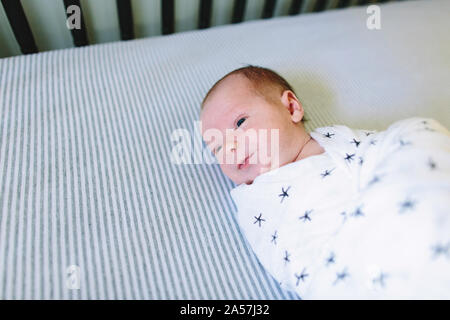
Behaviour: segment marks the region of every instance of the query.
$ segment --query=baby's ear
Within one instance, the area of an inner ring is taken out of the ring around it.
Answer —
[[[285,90],[283,93],[281,100],[282,100],[283,105],[285,105],[289,112],[291,116],[292,122],[297,123],[301,121],[303,117],[304,113],[303,107],[301,103],[297,98],[294,93],[290,90]]]
[[[303,113],[302,113],[298,110],[294,110],[294,111],[291,117],[293,122],[297,123],[301,122],[301,121],[303,117]]]

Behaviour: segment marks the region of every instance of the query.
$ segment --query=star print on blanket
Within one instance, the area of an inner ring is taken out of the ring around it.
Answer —
[[[324,148],[325,152],[284,166],[257,177],[251,185],[242,184],[230,191],[237,208],[237,220],[251,248],[267,271],[286,289],[295,291],[304,299],[325,298],[385,298],[450,298],[450,180],[450,132],[433,119],[413,118],[394,123],[386,131],[354,130],[344,126],[320,127],[309,134]]]

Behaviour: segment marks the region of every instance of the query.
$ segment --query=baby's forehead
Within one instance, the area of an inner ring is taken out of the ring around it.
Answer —
[[[200,119],[207,128],[219,128],[225,125],[230,125],[225,123],[228,118],[232,118],[237,113],[244,112],[246,108],[254,105],[255,100],[266,99],[258,91],[251,81],[245,77],[240,75],[233,75],[226,78],[209,92],[203,104],[203,107],[200,115]]]

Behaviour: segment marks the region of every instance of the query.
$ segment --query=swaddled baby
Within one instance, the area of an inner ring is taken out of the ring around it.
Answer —
[[[303,124],[304,110],[294,91],[285,79],[269,69],[249,66],[231,72],[217,82],[210,90],[202,103],[201,120],[203,137],[220,164],[222,171],[238,186],[230,191],[238,210],[237,217],[241,229],[260,262],[284,288],[295,291],[303,298],[450,298],[450,133],[434,119],[412,118],[393,123],[386,131],[354,130],[344,126],[322,127],[308,133]]]

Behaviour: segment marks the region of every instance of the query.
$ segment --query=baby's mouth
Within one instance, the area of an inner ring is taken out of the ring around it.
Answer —
[[[248,167],[250,164],[249,160],[252,155],[248,155],[242,162],[238,164],[238,170],[244,169]]]

